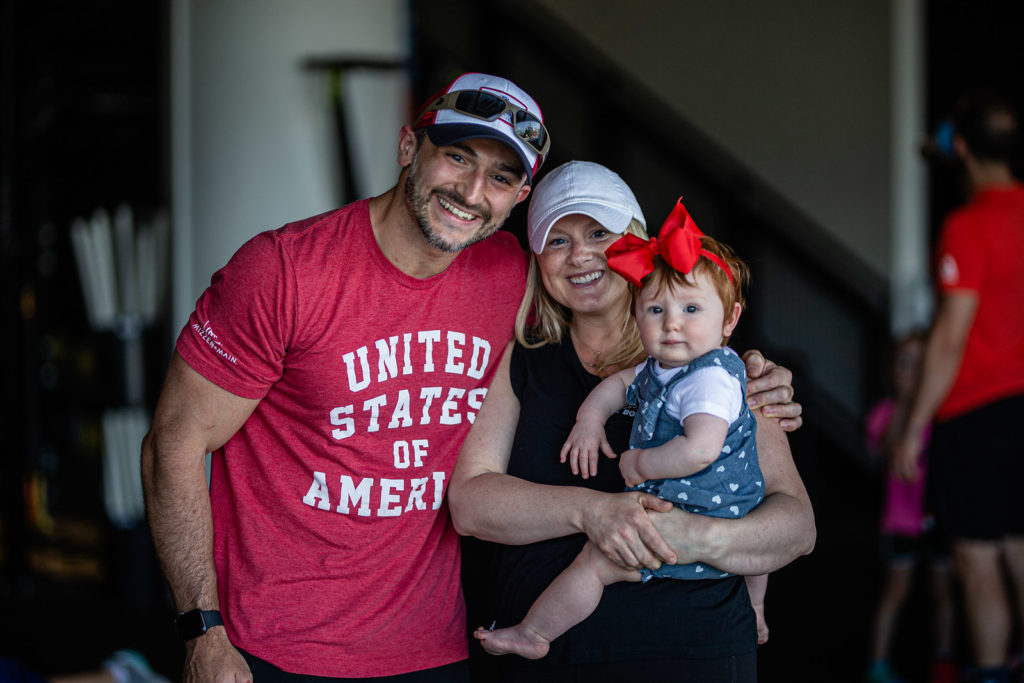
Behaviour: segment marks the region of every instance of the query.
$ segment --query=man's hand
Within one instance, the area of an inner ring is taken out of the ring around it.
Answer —
[[[186,643],[186,653],[183,679],[184,683],[252,683],[253,677],[247,664],[239,652],[229,641],[223,625],[212,628],[201,636]]]
[[[584,512],[582,526],[589,539],[613,562],[626,569],[657,568],[664,562],[674,565],[677,555],[656,530],[647,514],[648,510],[667,512],[675,508],[671,502],[660,499],[652,495],[635,491],[618,494],[603,494],[599,505],[590,507]]]
[[[794,431],[802,425],[802,405],[793,401],[792,373],[787,369],[767,359],[758,350],[749,350],[743,356],[748,377],[747,394],[747,402],[751,409],[761,408],[763,414],[767,417],[778,418],[780,427],[785,431],[790,432]]]
[[[921,475],[921,469],[920,456],[923,449],[923,436],[920,430],[908,429],[898,438],[894,441],[890,453],[890,468],[897,477],[905,481],[917,481]]]

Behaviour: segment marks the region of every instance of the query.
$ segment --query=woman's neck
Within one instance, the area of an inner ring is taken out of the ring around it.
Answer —
[[[603,312],[596,314],[574,313],[569,325],[570,334],[578,356],[585,367],[592,373],[616,346],[623,334],[623,325],[627,311]]]
[[[578,340],[599,350],[613,346],[619,339],[623,326],[625,311],[616,311],[593,314],[586,314],[574,313],[569,324],[570,331]]]

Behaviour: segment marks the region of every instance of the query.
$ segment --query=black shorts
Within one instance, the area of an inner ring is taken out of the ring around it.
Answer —
[[[934,525],[917,536],[906,536],[894,534],[882,534],[880,538],[881,552],[883,558],[890,562],[915,562],[919,560],[926,561],[933,564],[940,564],[949,561],[950,547],[947,537]]]
[[[335,678],[285,672],[273,665],[239,648],[240,653],[250,668],[254,681],[262,683],[325,683],[351,681],[409,683],[470,683],[468,662],[466,660],[435,668],[391,676],[364,678]]]
[[[929,498],[940,527],[953,538],[981,540],[1000,540],[1008,536],[1024,536],[1024,438],[1019,432],[1024,413],[1024,395],[1003,399],[949,420],[937,423],[933,430],[930,449]]]

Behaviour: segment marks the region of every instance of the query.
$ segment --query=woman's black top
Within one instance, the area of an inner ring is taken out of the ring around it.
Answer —
[[[742,576],[723,579],[690,581],[655,579],[645,584],[622,582],[607,587],[598,608],[590,617],[553,642],[548,657],[531,662],[515,656],[502,657],[505,665],[515,669],[544,668],[577,663],[672,658],[707,658],[747,653],[757,648],[755,619]],[[570,342],[530,350],[516,344],[511,361],[510,378],[521,409],[508,469],[511,475],[536,483],[586,487],[606,492],[620,492],[625,489],[617,461],[601,457],[597,476],[586,480],[572,474],[568,464],[559,462],[559,451],[572,428],[579,406],[600,380],[584,370]],[[581,534],[520,546],[491,546],[490,568],[471,555],[491,544],[471,544],[469,565],[493,571],[495,603],[487,606],[494,610],[498,627],[519,623],[536,598],[579,552],[587,538]],[[627,449],[632,419],[628,408],[610,418],[606,426],[609,443],[618,454]],[[466,587],[472,616],[475,612],[472,590]]]

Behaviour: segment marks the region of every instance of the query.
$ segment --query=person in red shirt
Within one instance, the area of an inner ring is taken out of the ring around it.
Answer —
[[[906,479],[914,479],[927,425],[935,418],[930,468],[940,496],[936,512],[954,540],[954,556],[963,584],[969,633],[978,669],[974,681],[1007,681],[1012,607],[1001,569],[1004,562],[1016,590],[1018,611],[1024,616],[1024,499],[1017,489],[1024,480],[1024,443],[1014,429],[1024,409],[1024,248],[1024,186],[1013,177],[1010,162],[1017,136],[1017,119],[1010,105],[991,95],[977,95],[960,101],[954,121],[953,149],[965,168],[972,192],[970,203],[952,212],[945,221],[936,258],[940,302],[926,346],[923,371],[892,453],[894,469]]]

